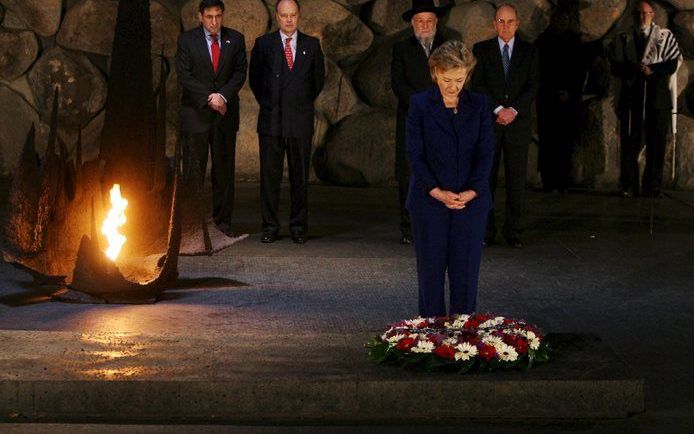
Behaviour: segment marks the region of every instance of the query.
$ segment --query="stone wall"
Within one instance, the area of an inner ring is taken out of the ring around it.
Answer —
[[[53,85],[61,85],[60,134],[72,152],[78,130],[81,126],[86,159],[97,157],[103,110],[118,0],[0,0],[0,175],[11,174],[25,136],[32,123],[38,125],[39,143],[45,143]],[[384,185],[394,178],[394,130],[396,101],[390,89],[389,69],[392,44],[408,34],[410,26],[399,17],[410,6],[410,0],[302,0],[302,31],[320,38],[326,57],[327,84],[316,104],[316,130],[312,180],[352,186]],[[602,58],[597,55],[590,69],[595,82],[603,84],[584,103],[582,142],[575,154],[574,180],[592,188],[616,188],[618,173],[618,126],[613,107],[615,87]],[[666,173],[673,174],[674,184],[681,188],[694,188],[694,146],[691,139],[694,123],[693,60],[687,59],[678,72],[680,87],[678,131],[668,153]],[[197,26],[197,0],[152,0],[149,7],[152,15],[154,86],[158,86],[159,53],[163,53],[172,63],[179,31]],[[617,33],[630,27],[632,0],[603,0],[580,3],[580,30],[584,41],[600,49]],[[491,22],[496,7],[506,0],[439,0],[451,8],[441,25],[458,34],[469,44],[494,36]],[[224,23],[243,32],[249,52],[256,37],[276,28],[273,21],[274,0],[228,0]],[[258,156],[256,132],[257,105],[247,85],[240,94],[242,123],[238,138],[237,173],[242,180],[258,179]],[[686,56],[694,59],[694,0],[657,1],[657,22],[674,30]],[[532,41],[545,29],[556,6],[555,0],[515,0],[522,22],[519,34]],[[177,88],[175,72],[169,76],[162,89],[170,95],[167,110],[167,132],[170,152],[177,139]],[[529,184],[537,183],[536,145],[532,143],[529,164]]]

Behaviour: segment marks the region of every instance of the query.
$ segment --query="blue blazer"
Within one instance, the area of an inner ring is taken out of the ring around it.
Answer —
[[[410,212],[444,210],[449,210],[443,204],[429,195],[430,191],[436,187],[453,192],[460,192],[470,189],[475,190],[478,195],[461,212],[488,212],[491,206],[489,179],[493,161],[494,145],[491,116],[486,98],[483,94],[465,90],[460,93],[458,113],[452,116],[450,110],[445,108],[441,94],[436,86],[428,90],[412,96],[407,120],[406,139],[407,152],[411,169],[410,183],[406,207]]]

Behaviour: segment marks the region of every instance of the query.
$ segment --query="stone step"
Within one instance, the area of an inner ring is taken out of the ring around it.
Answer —
[[[484,420],[494,421],[622,418],[644,410],[643,382],[602,342],[594,336],[560,334],[548,336],[555,350],[552,361],[529,370],[462,375],[405,370],[392,366],[375,366],[367,362],[364,344],[374,333],[359,333],[351,336],[324,334],[262,336],[256,333],[219,336],[191,336],[112,334],[2,330],[0,334],[0,421],[147,423],[376,423]]]

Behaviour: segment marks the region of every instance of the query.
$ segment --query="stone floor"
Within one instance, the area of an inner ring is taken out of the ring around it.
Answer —
[[[578,191],[565,195],[529,194],[527,247],[518,251],[499,244],[484,250],[479,292],[479,310],[526,318],[549,332],[596,333],[645,379],[646,412],[625,420],[553,426],[474,424],[467,427],[484,432],[691,432],[694,409],[693,381],[690,374],[694,348],[692,336],[694,273],[694,193],[671,192],[661,200],[624,199],[608,194]],[[394,189],[354,189],[312,185],[310,240],[305,246],[294,245],[288,236],[272,245],[259,244],[258,185],[241,183],[237,190],[238,231],[252,234],[248,239],[212,257],[183,257],[180,264],[181,286],[165,292],[161,303],[136,306],[67,304],[48,302],[46,295],[31,289],[29,277],[7,265],[0,265],[0,330],[53,331],[99,333],[159,334],[167,336],[262,335],[316,333],[357,334],[378,332],[386,323],[416,315],[416,279],[412,247],[398,245],[397,214]],[[277,432],[259,427],[199,427],[201,432]],[[6,425],[2,432],[42,432],[42,425]],[[363,427],[311,428],[317,432],[366,432]],[[99,432],[86,425],[72,431],[68,425],[50,432]],[[166,428],[148,427],[140,432],[184,432]],[[456,427],[436,427],[432,432],[455,432]],[[283,432],[303,432],[286,426]],[[133,426],[121,432],[139,432]],[[283,211],[288,208],[285,190]],[[396,422],[389,429],[399,432]]]

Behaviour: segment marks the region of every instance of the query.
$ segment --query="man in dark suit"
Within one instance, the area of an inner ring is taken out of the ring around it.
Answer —
[[[635,6],[634,13],[635,27],[628,32],[618,35],[612,43],[609,51],[612,74],[620,79],[621,89],[617,105],[620,122],[621,156],[621,169],[620,180],[623,197],[630,197],[639,193],[639,176],[638,157],[645,140],[646,150],[646,163],[642,183],[642,192],[644,196],[660,197],[663,178],[665,148],[673,127],[672,109],[676,107],[676,72],[682,58],[677,42],[672,32],[653,23],[655,12],[650,1],[638,1]]]
[[[249,73],[249,84],[260,106],[257,130],[259,135],[260,157],[262,235],[261,242],[272,243],[278,239],[280,226],[278,215],[278,208],[285,152],[287,156],[290,183],[291,205],[289,226],[292,240],[299,245],[307,241],[308,221],[308,177],[310,162],[312,137],[314,132],[314,102],[323,88],[325,77],[324,60],[319,40],[298,31],[297,26],[300,16],[300,6],[295,0],[281,0],[276,3],[274,14],[280,29],[257,38],[251,54]]]
[[[444,8],[435,7],[433,0],[413,0],[411,9],[402,14],[402,19],[411,23],[414,34],[393,46],[391,70],[391,86],[398,100],[398,105],[396,129],[396,165],[395,170],[399,188],[401,244],[411,244],[412,236],[409,215],[405,205],[408,192],[410,170],[406,154],[406,121],[409,108],[410,98],[413,94],[423,91],[433,86],[428,63],[428,56],[446,40],[437,29],[438,18],[444,14]]]
[[[539,68],[542,79],[539,87],[537,101],[537,115],[539,143],[538,168],[541,175],[543,192],[551,192],[566,193],[571,183],[572,155],[580,137],[581,101],[586,72],[584,50],[577,24],[578,18],[578,2],[574,0],[559,0],[550,24],[535,42],[540,60]]]
[[[245,82],[247,65],[244,36],[231,28],[222,27],[224,4],[221,0],[202,0],[199,6],[199,15],[201,26],[183,33],[179,37],[176,58],[176,68],[182,99],[180,111],[181,129],[184,143],[183,152],[184,172],[189,175],[195,170],[199,170],[201,186],[205,176],[208,157],[208,145],[211,153],[212,165],[213,219],[218,228],[228,236],[232,236],[232,218],[234,202],[235,152],[236,136],[239,126],[239,105],[238,92]]]
[[[522,221],[524,214],[528,148],[531,137],[531,108],[537,92],[539,83],[539,61],[537,52],[533,45],[515,36],[520,22],[514,7],[509,5],[502,5],[497,9],[494,24],[498,37],[475,44],[473,52],[478,62],[472,78],[472,89],[487,95],[490,101],[490,107],[494,115],[495,155],[490,181],[491,190],[493,195],[497,185],[498,171],[502,155],[504,159],[506,190],[506,216],[502,232],[508,244],[517,248],[522,247]],[[484,243],[489,246],[495,242],[496,228],[493,208],[489,215]]]

